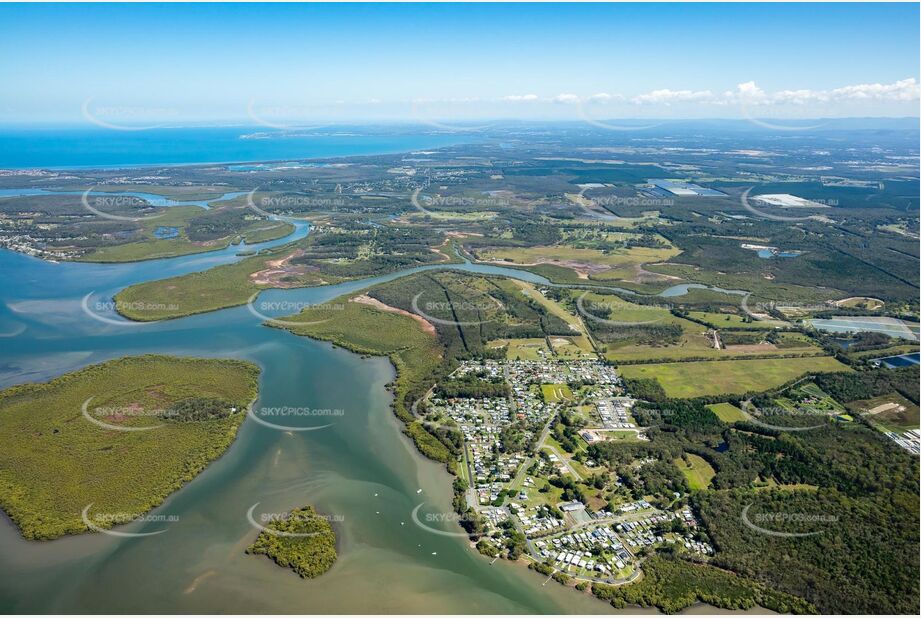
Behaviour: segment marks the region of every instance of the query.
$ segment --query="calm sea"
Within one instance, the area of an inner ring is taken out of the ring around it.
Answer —
[[[421,129],[339,130],[326,129],[307,132],[273,130],[262,127],[217,127],[213,128],[180,128],[121,131],[98,128],[14,129],[0,128],[0,168],[15,169],[34,168],[116,167],[266,161],[408,152],[460,143],[465,136]]]

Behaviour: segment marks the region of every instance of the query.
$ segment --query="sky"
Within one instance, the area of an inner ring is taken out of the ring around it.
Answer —
[[[863,116],[918,116],[919,96],[919,4],[650,4],[258,4],[63,4],[0,4],[0,124],[66,123],[135,126],[193,123],[258,123],[282,128],[312,121],[426,121],[475,122],[482,119],[727,118],[805,118]]]

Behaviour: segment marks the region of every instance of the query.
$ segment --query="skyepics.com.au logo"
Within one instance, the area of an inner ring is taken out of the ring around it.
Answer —
[[[619,221],[621,217],[606,211],[604,204],[595,199],[588,196],[587,193],[592,187],[583,187],[574,200],[576,204],[580,207],[583,212],[591,218],[603,221]]]
[[[502,309],[503,305],[496,299],[488,295],[483,295],[479,298],[471,300],[422,300],[423,292],[419,292],[411,300],[412,311],[430,323],[451,326],[471,326],[483,324],[494,319],[482,316],[486,313]],[[477,319],[466,319],[466,316],[476,316]],[[436,313],[443,317],[437,317]]]
[[[113,513],[99,512],[89,515],[94,503],[90,503],[81,511],[81,518],[84,524],[89,530],[110,536],[124,538],[148,537],[158,535],[167,531],[168,525],[179,521],[179,515],[155,514],[141,514],[121,512]],[[130,532],[114,530],[109,529],[114,526],[133,524],[144,524],[147,523],[158,523],[164,525],[158,529],[146,532]]]
[[[916,78],[908,78],[887,84],[881,83],[852,84],[826,90],[810,89],[783,90],[771,92],[764,91],[753,81],[739,84],[735,90],[725,93],[722,99],[725,104],[733,102],[738,105],[742,117],[761,128],[783,132],[802,132],[813,131],[828,125],[831,118],[857,117],[866,114],[861,111],[869,100],[878,104],[916,101],[921,93]]]
[[[433,430],[455,434],[459,434],[461,431],[460,425],[448,417],[447,422],[441,422],[434,420],[429,415],[431,403],[427,401],[430,393],[414,401],[410,408],[412,415],[417,419],[428,432]]]
[[[291,218],[280,215],[273,211],[308,211],[314,209],[329,209],[342,208],[348,205],[348,201],[342,197],[319,196],[298,194],[272,195],[265,195],[256,200],[255,195],[259,189],[258,187],[247,193],[246,202],[247,207],[265,218],[276,220],[287,220]]]
[[[752,293],[748,292],[742,299],[740,305],[743,312],[756,321],[771,320],[778,320],[787,321],[787,316],[804,315],[831,310],[837,307],[833,300],[822,303],[803,303],[792,301],[751,301]]]
[[[321,535],[328,534],[328,531],[300,532],[280,530],[272,526],[272,522],[292,522],[296,524],[310,524],[318,522],[341,523],[345,521],[344,516],[323,514],[314,512],[310,513],[295,512],[263,513],[255,514],[260,503],[257,502],[250,507],[246,514],[246,518],[250,525],[261,532],[280,537],[291,538],[306,538]]]
[[[751,530],[765,535],[782,538],[800,538],[811,537],[823,533],[822,529],[806,531],[797,531],[783,530],[777,528],[802,528],[807,527],[814,528],[836,523],[840,519],[835,515],[828,514],[800,513],[765,512],[750,513],[753,504],[749,503],[742,509],[741,518],[742,523]]]
[[[786,425],[778,424],[778,419],[781,423],[785,417],[798,419],[819,417],[827,420],[832,415],[829,410],[809,405],[800,405],[792,409],[775,406],[758,408],[749,401],[740,402],[740,408],[748,415],[748,422],[770,430],[781,432],[797,432],[813,430],[828,426],[826,422],[804,425]],[[771,422],[766,422],[763,418],[770,418]]]
[[[417,188],[410,194],[410,202],[415,209],[429,217],[437,217],[443,215],[445,210],[449,212],[460,209],[468,209],[479,211],[507,208],[512,205],[511,192],[503,191],[496,191],[489,195],[476,196],[456,195],[429,195],[423,194],[423,188]]]
[[[591,202],[603,207],[629,207],[660,208],[674,206],[675,202],[673,199],[644,196],[599,196],[591,198]]]
[[[345,305],[340,303],[314,303],[295,301],[271,301],[265,300],[257,301],[260,292],[256,292],[248,300],[246,305],[249,312],[263,322],[285,326],[307,326],[321,324],[327,322],[333,318],[328,318],[312,321],[301,321],[290,318],[290,317],[306,310],[329,311],[341,311],[345,309]],[[289,319],[272,317],[266,313],[279,313],[289,316]]]
[[[167,419],[177,416],[176,412],[164,409],[150,409],[137,404],[133,404],[121,406],[101,406],[89,408],[95,396],[85,399],[81,407],[81,413],[83,418],[93,424],[104,429],[123,432],[140,432],[152,430],[164,427],[163,423],[134,425],[114,424],[135,419]]]
[[[85,120],[97,126],[112,130],[129,132],[149,130],[164,127],[166,122],[174,121],[180,117],[177,109],[163,107],[101,104],[95,103],[92,97],[90,98],[85,99],[81,107],[81,114]]]
[[[255,98],[251,98],[247,105],[246,112],[250,119],[261,126],[282,131],[310,131],[330,126],[330,122],[322,122],[316,119],[321,108],[315,105],[281,104],[260,104]]]
[[[330,419],[338,419],[344,417],[346,413],[344,409],[334,408],[321,408],[294,406],[265,406],[258,408],[250,407],[247,412],[248,416],[261,425],[277,430],[287,432],[304,432],[321,430],[332,426],[335,422],[329,422]],[[307,425],[298,424],[297,420],[314,419],[314,424]]]
[[[739,84],[735,90],[726,93],[727,101],[735,101],[742,117],[749,122],[764,129],[783,132],[806,132],[818,129],[826,125],[827,121],[808,120],[797,117],[803,105],[808,102],[812,109],[811,118],[818,118],[835,116],[834,110],[830,105],[831,99],[826,92],[802,90],[794,91],[789,90],[770,93],[766,92],[756,85],[754,81]]]
[[[110,220],[136,222],[155,219],[165,216],[165,212],[140,216],[117,215],[108,210],[136,210],[167,207],[171,204],[169,200],[152,196],[143,198],[131,195],[111,195],[99,194],[91,195],[97,186],[93,186],[86,190],[81,197],[81,205],[88,211],[100,217]]]
[[[483,532],[470,532],[445,530],[444,527],[458,526],[466,530],[478,530],[482,524],[475,518],[453,512],[432,512],[420,513],[426,503],[420,503],[411,511],[411,519],[416,526],[429,533],[441,536],[467,538],[473,538],[482,536]]]
[[[161,315],[165,313],[174,313],[180,309],[179,303],[150,302],[141,300],[129,301],[110,299],[90,301],[96,291],[91,291],[81,299],[81,310],[89,317],[96,321],[111,325],[122,326],[148,326],[161,320],[158,319],[145,319],[145,316]],[[118,319],[108,314],[128,313],[135,317],[135,320]]]
[[[789,194],[765,193],[761,192],[751,195],[757,187],[753,186],[743,191],[740,195],[740,202],[743,208],[757,217],[768,220],[786,222],[799,222],[814,219],[820,215],[821,209],[827,209],[838,205],[838,200],[814,199],[808,199]],[[785,214],[778,214],[778,212],[790,212],[795,210],[811,212],[804,216],[793,216]]]
[[[494,123],[483,123],[479,121],[475,121],[465,124],[454,119],[461,117],[466,107],[471,103],[475,103],[476,99],[466,99],[450,100],[417,98],[410,101],[410,113],[413,119],[421,123],[442,131],[453,133],[466,133],[483,131],[491,127]],[[448,117],[451,121],[446,120]]]

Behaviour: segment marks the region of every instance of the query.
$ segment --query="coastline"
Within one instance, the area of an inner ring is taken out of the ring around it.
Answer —
[[[382,156],[471,143],[468,139],[457,135],[447,136],[426,125],[399,126],[397,132],[381,132],[364,135],[347,132],[350,127],[342,126],[338,132],[335,125],[329,125],[330,133],[303,134],[294,138],[288,137],[284,131],[264,125],[239,125],[199,127],[195,126],[171,127],[156,127],[143,132],[149,134],[157,132],[168,133],[161,142],[154,142],[154,149],[173,157],[175,136],[180,133],[194,137],[195,132],[213,138],[207,139],[199,147],[212,156],[215,150],[227,151],[227,158],[190,161],[137,161],[82,164],[44,165],[40,161],[27,164],[7,162],[0,163],[0,170],[20,171],[43,170],[56,172],[67,171],[112,171],[138,169],[147,170],[166,167],[183,168],[286,163],[294,161],[313,162],[336,161],[346,158],[368,156]],[[152,150],[149,142],[134,143],[133,136],[126,132],[113,136],[112,131],[85,125],[19,129],[15,127],[0,127],[0,145],[5,143],[12,152],[18,141],[29,142],[29,138],[45,135],[70,136],[77,144],[94,135],[107,136],[121,141],[116,143],[121,149],[133,147],[138,150]],[[370,138],[383,144],[368,144],[366,151],[353,151],[363,146],[363,142],[356,143],[355,137]],[[37,156],[68,158],[71,153],[58,151],[40,152]],[[234,156],[231,151],[241,149],[241,143],[248,147],[242,149],[252,153]],[[251,144],[265,145],[272,143],[275,147],[275,154],[268,148],[253,148]],[[246,138],[255,133],[264,133],[268,137],[260,139]],[[328,153],[338,148],[350,148],[353,152]],[[315,154],[308,153],[312,146],[319,150]],[[223,132],[227,135],[211,137]],[[88,153],[91,158],[99,153]],[[415,127],[419,132],[408,131]]]

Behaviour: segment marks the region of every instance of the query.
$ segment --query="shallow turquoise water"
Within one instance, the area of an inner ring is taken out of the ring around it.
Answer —
[[[4,129],[0,134],[0,168],[34,168],[116,167],[278,161],[291,161],[320,157],[338,157],[403,152],[433,148],[462,142],[465,138],[422,130],[369,134],[365,127],[361,134],[349,132],[346,127],[304,131],[284,131],[258,125],[249,127],[157,128],[141,131],[122,131],[94,128]]]

